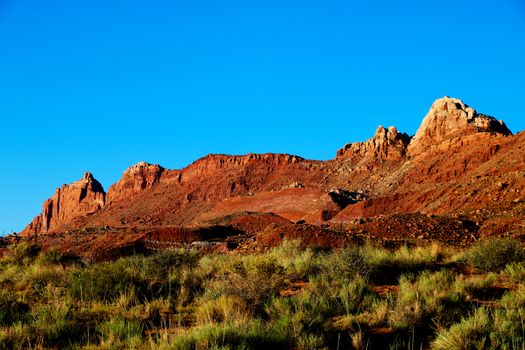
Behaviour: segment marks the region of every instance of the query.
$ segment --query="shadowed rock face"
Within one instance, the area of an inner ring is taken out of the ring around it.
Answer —
[[[35,218],[32,223],[31,222],[25,230],[29,233],[33,233],[52,232],[65,224],[69,223],[78,217],[85,216],[96,212],[102,208],[105,204],[105,193],[101,184],[95,179],[91,173],[86,172],[83,178],[76,182],[57,188],[54,195],[44,202],[42,213]]]
[[[503,122],[477,112],[458,99],[446,97],[434,102],[414,137],[398,131],[395,127],[384,128],[380,126],[373,137],[367,141],[349,144],[338,151],[335,159],[327,161],[314,161],[287,154],[208,155],[180,170],[168,170],[158,165],[141,162],[125,170],[121,179],[110,187],[106,196],[101,185],[88,173],[79,181],[62,187],[44,203],[43,210],[26,229],[24,233],[47,233],[94,226],[131,227],[198,226],[243,212],[258,213],[272,213],[281,220],[302,221],[313,224],[335,223],[390,214],[417,213],[434,214],[466,212],[485,208],[493,213],[504,212],[519,217],[525,216],[514,203],[522,203],[525,192],[525,134],[512,135]],[[261,217],[250,214],[245,220],[255,227],[262,227],[258,221]],[[498,187],[492,187],[493,183],[504,183]]]

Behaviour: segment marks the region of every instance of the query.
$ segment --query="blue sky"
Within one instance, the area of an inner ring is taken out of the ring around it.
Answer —
[[[504,119],[513,132],[525,130],[525,0],[477,1],[310,1],[306,0],[222,1],[185,0],[157,1],[72,1],[0,0],[0,129],[2,144],[0,151],[0,233],[22,229],[41,209],[42,202],[53,194],[55,188],[80,178],[87,169],[108,188],[128,166],[142,160],[178,169],[209,153],[245,154],[249,152],[276,152],[297,154],[307,158],[330,159],[343,144],[370,138],[378,125],[393,125],[413,135],[434,99],[447,95],[460,98],[481,112]]]

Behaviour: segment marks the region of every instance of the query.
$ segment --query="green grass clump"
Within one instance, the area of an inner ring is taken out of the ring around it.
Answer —
[[[362,277],[367,279],[371,272],[372,268],[367,255],[358,247],[354,247],[352,248],[347,248],[336,251],[326,257],[321,264],[321,270],[325,276],[327,276],[334,280],[341,280],[342,279],[351,280],[356,277]]]
[[[502,270],[509,264],[522,261],[525,259],[525,250],[523,244],[515,239],[509,238],[497,239],[492,238],[480,241],[475,244],[471,248],[466,254],[466,260],[471,266],[484,272],[497,272]]]
[[[310,248],[305,249],[301,248],[302,240],[284,240],[280,246],[275,248],[269,253],[285,270],[287,274],[294,278],[298,279],[305,278],[318,272],[320,262],[319,255]]]
[[[457,350],[480,349],[486,349],[490,348],[489,344],[490,324],[491,320],[487,309],[482,307],[476,310],[473,315],[452,326],[447,330],[439,333],[436,338],[432,343],[432,349],[437,350]]]
[[[491,333],[491,340],[494,347],[513,349],[523,349],[525,346],[525,286],[521,285],[517,290],[506,293],[493,311],[493,329]]]
[[[18,265],[26,265],[28,264],[37,257],[41,249],[39,245],[31,243],[25,242],[21,242],[21,243],[9,246],[8,257],[8,261]]]
[[[525,283],[525,262],[521,261],[523,262],[514,262],[507,265],[505,269],[501,272],[501,275],[502,279],[506,280],[512,283]]]
[[[525,288],[521,286],[518,290],[507,293],[492,309],[485,307],[481,307],[475,310],[473,314],[447,329],[440,331],[432,343],[432,349],[438,350],[485,349],[521,349],[525,348]]]
[[[186,333],[175,337],[167,344],[166,348],[176,350],[213,349],[251,349],[255,350],[276,349],[290,349],[290,337],[286,330],[280,327],[265,324],[259,320],[255,320],[241,325],[230,325],[226,324],[205,326],[196,328]]]
[[[461,284],[456,283],[455,276],[449,271],[443,270],[435,273],[429,272],[424,272],[415,279],[415,280],[409,276],[404,276],[400,279],[399,286],[399,291],[397,297],[393,303],[393,307],[389,316],[389,320],[393,328],[402,330],[413,329],[420,329],[429,327],[437,327],[449,324],[457,320],[469,307],[467,300],[467,296]]]
[[[29,312],[29,305],[23,301],[19,300],[15,293],[11,289],[2,288],[0,291],[0,326],[9,326],[19,322],[23,322],[27,320]]]
[[[400,276],[408,274],[417,274],[427,270],[439,270],[441,265],[450,253],[441,245],[437,243],[432,243],[427,245],[410,248],[406,246],[402,246],[396,250],[392,251],[380,247],[376,247],[370,244],[365,245],[362,250],[365,255],[370,266],[370,278],[377,283],[395,284]]]
[[[112,317],[112,318],[99,324],[97,328],[100,334],[101,340],[101,347],[113,345],[114,348],[116,343],[117,344],[122,346],[122,348],[136,348],[142,343],[142,326],[140,322],[136,320],[130,320],[119,317]]]
[[[94,265],[77,273],[75,273],[69,291],[72,298],[78,299],[84,302],[95,301],[113,302],[122,292],[128,292],[132,289],[139,291],[139,294],[144,294],[146,290],[145,282],[133,271],[126,269],[124,261],[120,260],[116,262],[106,262]]]
[[[222,295],[215,299],[203,299],[197,303],[196,315],[197,323],[205,325],[206,324],[222,323],[233,324],[243,324],[252,318],[252,312],[245,303],[243,299],[233,295]]]
[[[272,256],[246,256],[232,258],[231,263],[226,265],[223,270],[210,279],[206,286],[208,298],[215,298],[221,295],[227,295],[234,296],[242,300],[254,312],[261,312],[264,304],[270,298],[278,293],[284,285],[284,269]]]

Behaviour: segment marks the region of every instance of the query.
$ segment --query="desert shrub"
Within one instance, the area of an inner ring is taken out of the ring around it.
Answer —
[[[525,283],[525,262],[515,262],[507,265],[505,269],[501,272],[501,275],[502,279],[506,280],[512,283],[521,283],[521,284]]]
[[[401,276],[399,284],[399,291],[396,298],[393,302],[393,306],[389,316],[389,320],[393,328],[398,329],[418,329],[427,327],[433,323],[438,326],[449,324],[459,319],[465,311],[466,303],[466,294],[455,282],[455,276],[450,272],[444,270],[436,273],[424,272],[415,279],[415,280],[409,276]]]
[[[160,251],[150,256],[142,258],[136,258],[139,260],[133,263],[137,264],[141,274],[149,279],[158,279],[162,280],[167,278],[169,273],[174,269],[183,267],[190,268],[196,267],[201,256],[195,251],[180,249],[170,249],[166,250]]]
[[[386,322],[389,310],[389,305],[387,301],[378,299],[374,299],[367,307],[361,309],[357,312],[353,314],[349,314],[338,317],[332,318],[330,325],[331,329],[339,331],[350,330],[358,330],[364,328],[370,328],[383,326]]]
[[[207,290],[207,297],[215,298],[221,295],[230,295],[235,296],[243,300],[253,311],[257,312],[261,311],[265,302],[279,291],[284,285],[284,269],[270,256],[260,255],[262,256],[248,256],[232,259],[231,263],[227,266],[210,281],[206,284]]]
[[[325,347],[325,342],[322,336],[315,334],[304,334],[300,336],[299,336],[297,340],[297,343],[296,348],[299,350],[311,350],[324,349]]]
[[[97,300],[111,302],[115,301],[121,294],[134,288],[138,295],[145,295],[146,289],[145,283],[134,273],[133,273],[122,267],[122,260],[115,262],[106,262],[93,265],[81,271],[74,273],[72,282],[69,291],[71,296],[82,301],[88,301]]]
[[[6,326],[11,325],[17,322],[27,320],[29,313],[29,305],[19,300],[16,295],[12,290],[2,288],[0,291],[0,326]]]
[[[61,251],[56,248],[52,248],[48,250],[41,252],[38,256],[36,260],[37,264],[48,265],[60,265],[63,267],[74,264],[77,265],[82,265],[80,257],[74,255],[66,254],[62,253]]]
[[[457,283],[461,283],[466,292],[471,292],[476,290],[490,288],[496,283],[498,279],[498,275],[494,273],[490,272],[482,275],[476,275],[468,276]]]
[[[437,350],[457,350],[480,349],[484,349],[489,348],[490,321],[489,313],[487,309],[483,307],[476,309],[473,315],[467,318],[445,330],[438,333],[431,345],[432,349]]]
[[[63,254],[57,249],[53,248],[40,254],[38,258],[38,262],[42,264],[57,264],[61,263],[63,258]]]
[[[285,239],[281,244],[281,245],[273,249],[269,254],[282,266],[283,266],[287,274],[295,278],[301,279],[318,272],[320,263],[319,255],[313,250],[309,248],[303,249],[301,246],[301,240],[291,240]]]
[[[465,318],[460,322],[438,333],[432,344],[432,349],[473,349],[477,348],[504,349],[522,349],[525,345],[525,288],[521,287],[517,290],[506,293],[501,300],[495,306],[492,310],[483,307],[479,308],[469,317]]]
[[[39,245],[32,243],[23,242],[9,246],[8,259],[15,264],[20,265],[27,265],[37,257],[41,249]]]
[[[84,326],[76,323],[69,318],[71,305],[67,302],[55,302],[57,303],[43,305],[33,312],[32,315],[34,319],[31,325],[33,329],[33,336],[38,342],[50,347],[57,346],[63,347],[73,342],[77,341],[76,337],[82,334],[84,330]]]
[[[525,345],[525,286],[521,285],[519,289],[514,291],[509,292],[504,295],[493,311],[493,330],[491,334],[492,347],[505,348],[523,348]]]
[[[69,282],[69,274],[59,267],[51,265],[46,265],[32,264],[24,268],[23,272],[19,273],[16,277],[15,283],[15,287],[18,291],[22,291],[28,299],[37,299],[42,297],[47,288],[58,287],[65,287]]]
[[[197,323],[201,324],[214,323],[245,323],[252,317],[251,312],[243,300],[236,296],[226,295],[222,295],[215,299],[209,300],[205,299],[197,303],[196,315]]]
[[[403,246],[394,251],[390,251],[384,248],[374,246],[370,244],[365,245],[362,250],[370,265],[370,276],[372,280],[381,283],[394,284],[401,275],[419,273],[425,270],[431,269],[435,269],[444,258],[445,256],[444,248],[436,242],[426,246],[411,248]]]
[[[332,253],[323,259],[322,267],[321,267],[324,274],[334,280],[337,279],[341,280],[342,279],[351,280],[358,276],[365,278],[367,278],[371,271],[371,267],[365,254],[358,248],[345,248]]]
[[[292,330],[291,333],[298,337],[304,332],[314,332],[323,329],[329,319],[335,316],[346,315],[351,315],[371,308],[374,302],[370,297],[371,296],[366,286],[366,281],[362,278],[355,278],[354,280],[339,284],[335,283],[324,277],[317,277],[312,279],[308,287],[296,296],[289,298],[274,298],[267,305],[265,309],[268,316],[276,322],[282,322],[283,326]]]
[[[290,337],[286,330],[281,327],[272,325],[267,325],[259,320],[254,320],[242,325],[232,325],[228,324],[212,325],[197,328],[173,338],[167,348],[176,350],[213,349],[251,349],[255,350],[262,349],[290,349]]]
[[[26,323],[18,322],[8,327],[0,328],[0,350],[24,350],[32,348],[31,337],[31,332],[30,328]]]
[[[167,294],[169,298],[175,301],[178,306],[186,306],[193,302],[198,297],[204,293],[204,283],[206,279],[206,276],[202,274],[198,269],[186,268],[173,273],[168,278],[168,282],[170,289]],[[177,288],[175,292],[174,294],[173,288]]]
[[[495,272],[503,270],[508,264],[521,261],[525,258],[525,251],[523,245],[517,240],[510,238],[496,239],[492,238],[490,239],[482,240],[473,245],[466,254],[466,261],[473,267],[486,272],[493,271]]]
[[[342,313],[347,314],[353,314],[363,307],[363,303],[365,302],[368,291],[366,284],[366,281],[362,278],[354,278],[353,280],[339,285],[337,297],[338,308]]]
[[[126,345],[122,347],[132,348],[140,344],[142,337],[142,327],[141,323],[135,320],[130,320],[115,316],[109,320],[101,323],[97,327],[101,337],[102,346],[109,345],[119,344]]]
[[[195,252],[181,249],[169,249],[146,257],[140,256],[136,256],[119,260],[122,269],[133,275],[144,284],[144,290],[138,290],[136,291],[144,293],[143,297],[149,299],[166,297],[175,300],[179,298],[181,289],[184,288],[185,295],[182,299],[186,300],[191,297],[190,288],[197,288],[201,281],[193,278],[197,276],[192,270],[197,266],[200,258],[199,254]]]
[[[144,325],[144,329],[155,329],[157,330],[172,324],[171,316],[174,310],[169,299],[164,299],[154,299],[150,301],[146,301],[142,304],[130,308],[128,312],[122,313],[126,317],[141,320]]]
[[[89,344],[98,341],[100,334],[98,330],[99,325],[111,317],[111,311],[106,307],[102,308],[92,304],[86,304],[81,306],[70,310],[70,311],[67,315],[69,322],[70,320],[68,341],[72,344]]]

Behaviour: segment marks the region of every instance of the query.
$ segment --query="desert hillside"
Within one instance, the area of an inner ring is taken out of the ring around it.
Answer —
[[[458,99],[445,97],[433,103],[415,135],[410,136],[392,127],[378,127],[375,135],[367,141],[349,144],[338,150],[334,159],[327,161],[317,161],[286,154],[252,154],[233,156],[212,154],[198,160],[181,170],[170,170],[158,165],[141,162],[125,170],[121,179],[106,191],[90,172],[78,181],[61,187],[43,205],[43,210],[23,231],[24,235],[56,233],[102,226],[116,229],[135,228],[146,229],[168,227],[206,227],[211,223],[222,224],[234,215],[244,217],[238,228],[244,231],[264,214],[272,213],[273,217],[267,224],[284,221],[305,223],[317,226],[352,225],[365,219],[379,221],[393,215],[418,214],[422,217],[433,215],[468,218],[476,227],[476,231],[486,235],[512,233],[521,228],[525,211],[525,136],[523,132],[513,135],[503,122],[478,112]],[[264,222],[257,225],[265,228]]]

